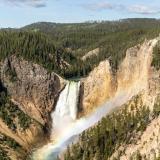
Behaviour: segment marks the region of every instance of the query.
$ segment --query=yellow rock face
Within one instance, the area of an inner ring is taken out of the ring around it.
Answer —
[[[114,81],[111,70],[110,65],[108,60],[101,62],[99,66],[94,69],[87,78],[83,80],[82,85],[84,93],[83,98],[83,108],[86,114],[92,110],[97,106],[101,105],[103,102],[112,97],[115,93],[115,91],[116,85],[113,83]]]
[[[97,67],[92,71],[88,77],[82,80],[82,91],[84,91],[83,97],[82,98],[81,103],[83,107],[83,114],[87,114],[92,111],[95,107],[99,106],[104,103],[115,95],[119,94],[123,94],[123,92],[127,90],[128,93],[135,93],[135,94],[144,89],[148,87],[148,81],[150,74],[150,69],[153,49],[157,42],[158,42],[158,38],[149,41],[145,41],[142,45],[138,45],[127,50],[125,59],[121,63],[117,72],[116,75],[113,76],[110,65],[108,60],[101,62],[98,67]]]

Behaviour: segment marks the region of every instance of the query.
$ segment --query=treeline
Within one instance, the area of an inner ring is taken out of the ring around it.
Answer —
[[[64,155],[64,159],[67,160],[106,160],[122,145],[127,144],[131,144],[136,142],[135,135],[136,137],[136,133],[143,133],[150,122],[151,119],[154,118],[158,117],[160,114],[160,105],[156,104],[154,107],[154,111],[151,115],[150,109],[145,106],[142,105],[141,100],[137,97],[136,96],[133,104],[132,102],[130,107],[127,105],[123,106],[123,108],[118,111],[114,112],[110,115],[109,115],[104,118],[94,127],[86,131],[85,131],[80,135],[78,143],[72,145],[68,147]],[[113,158],[116,160],[118,160],[120,156],[124,154],[123,151],[122,152],[118,152],[118,156]],[[140,160],[142,159],[142,155],[141,155],[137,153],[136,158],[136,160]],[[152,118],[151,117],[152,114]]]
[[[44,64],[49,68],[50,68],[50,65],[54,65],[54,60],[52,64],[52,62],[50,57],[54,57],[55,51],[55,47],[53,41],[43,34],[37,33],[24,32],[16,31],[18,32],[10,31],[1,31],[0,34],[0,59],[3,59],[10,55],[14,54],[18,56],[21,56],[28,60],[31,60],[37,63]]]
[[[69,69],[74,71],[74,67],[71,65],[74,65],[79,62],[79,64],[81,64],[77,58],[70,52],[60,46],[58,48],[54,45],[55,43],[53,39],[52,39],[48,36],[42,33],[28,32],[16,31],[1,31],[0,34],[0,60],[4,60],[7,56],[14,55],[22,57],[27,60],[39,64],[48,69],[48,71],[53,71],[65,77],[65,73],[70,72],[66,69],[70,68],[72,69]],[[76,69],[77,70],[78,66]]]
[[[105,42],[105,40],[108,36],[108,34],[113,33],[130,31],[139,30],[141,31],[146,30],[159,29],[160,27],[160,21],[155,19],[123,19],[125,20],[115,21],[111,21],[93,22],[87,23],[60,24],[43,22],[39,23],[35,23],[22,28],[22,30],[32,31],[36,31],[45,33],[49,35],[59,44],[60,44],[65,47],[72,48],[70,49],[75,50],[79,49],[78,53],[80,53],[84,55],[86,53],[81,51],[85,49],[88,51],[97,48],[101,43]]]
[[[99,22],[93,21],[95,22],[78,23],[68,24],[50,23],[44,22],[31,24],[21,29],[23,30],[32,31],[39,31],[47,34],[51,36],[58,43],[70,48],[75,49],[85,48],[90,50],[96,48],[95,45],[106,38],[108,35],[108,33],[122,32],[132,30],[138,29],[140,30],[158,28],[160,27],[160,21],[155,19],[123,19],[125,20],[115,21],[103,21]]]
[[[160,68],[160,42],[158,42],[158,43],[154,49],[153,56],[152,64],[158,71]]]
[[[66,78],[74,78],[85,76],[87,76],[89,72],[103,60],[107,58],[109,59],[113,69],[116,71],[121,60],[125,57],[126,49],[144,41],[145,38],[152,38],[157,36],[160,32],[160,21],[153,19],[125,19],[127,20],[100,22],[102,23],[95,22],[91,23],[71,24],[40,23],[33,24],[17,30],[0,30],[0,60],[10,55],[15,54],[18,56],[21,56],[26,59],[42,65],[50,71],[53,71]],[[100,51],[98,55],[89,57],[84,61],[81,58],[89,51],[96,48],[100,48]],[[157,59],[157,63],[159,63]]]

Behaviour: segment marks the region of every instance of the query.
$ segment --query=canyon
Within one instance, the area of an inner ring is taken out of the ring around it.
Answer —
[[[16,132],[10,130],[1,118],[0,121],[0,132],[12,138],[22,146],[22,152],[27,151],[27,153],[32,152],[31,156],[36,160],[53,160],[55,155],[55,160],[59,154],[61,155],[63,160],[63,153],[69,144],[78,141],[78,135],[89,128],[97,124],[102,118],[116,109],[119,108],[130,100],[135,96],[143,92],[143,100],[145,104],[151,106],[150,104],[154,102],[158,94],[159,76],[159,72],[152,67],[151,66],[153,49],[159,40],[159,37],[151,40],[146,40],[143,43],[131,48],[126,51],[126,56],[119,66],[117,73],[113,73],[109,60],[102,61],[86,78],[83,78],[78,81],[69,81],[60,77],[60,76],[53,72],[50,73],[41,66],[25,60],[14,55],[7,58],[0,64],[1,68],[1,82],[6,89],[10,96],[12,103],[16,104],[20,109],[32,119],[32,124],[24,131],[19,128]],[[12,152],[10,155],[11,159],[15,160],[22,159],[18,153]],[[145,152],[145,148],[143,148],[143,152]],[[126,150],[127,154],[130,151]],[[155,90],[151,89],[155,87]],[[158,119],[154,121],[160,121]]]

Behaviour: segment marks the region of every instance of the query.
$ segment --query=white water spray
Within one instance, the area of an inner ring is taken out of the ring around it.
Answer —
[[[68,127],[76,120],[77,116],[78,106],[77,108],[79,94],[80,82],[75,82],[71,81],[70,83],[69,81],[65,88],[61,93],[58,101],[56,107],[55,111],[51,114],[52,120],[53,121],[52,126],[54,140],[56,135],[60,136],[60,134],[62,134],[64,130],[64,128],[66,128]]]
[[[56,116],[58,117],[54,118],[57,122],[56,126],[56,136],[53,137],[57,139],[53,141],[54,142],[48,144],[42,148],[37,151],[34,155],[34,160],[56,160],[57,156],[61,153],[66,149],[68,145],[75,141],[78,136],[80,133],[94,125],[115,108],[125,103],[129,100],[141,90],[145,88],[142,87],[141,89],[136,86],[133,86],[135,87],[129,89],[129,90],[118,93],[115,97],[107,102],[103,105],[99,107],[96,111],[87,117],[76,120],[74,120],[74,116],[72,117],[69,111],[66,107],[63,109],[67,110],[62,112],[58,109],[56,109],[56,111],[51,115],[53,116],[57,115]],[[65,90],[61,93],[59,101],[63,99],[63,101],[67,99],[62,97],[66,97],[63,95],[67,95],[67,87],[69,86],[66,86]],[[62,122],[61,119],[59,124],[59,120],[60,116],[64,121]],[[70,94],[70,95],[74,95],[73,99],[76,95],[74,94]],[[57,103],[57,108],[59,108],[58,104],[61,102]],[[64,101],[68,104],[69,101]],[[75,107],[75,105],[71,104],[71,105]],[[76,91],[74,90],[73,90],[69,92]],[[64,104],[62,104],[66,106],[68,105]],[[58,125],[62,123],[62,124],[63,125]],[[55,132],[54,130],[53,128],[53,132]],[[79,86],[78,83],[77,86]],[[67,122],[66,120],[67,117]],[[69,117],[69,122],[68,120]]]
[[[114,109],[124,104],[128,101],[134,96],[136,95],[143,90],[147,88],[148,76],[148,68],[150,60],[150,56],[153,48],[157,42],[158,40],[159,39],[155,39],[146,44],[143,45],[140,51],[141,51],[141,56],[143,59],[142,67],[139,63],[139,65],[140,69],[136,71],[139,73],[136,79],[133,80],[131,86],[126,88],[118,88],[118,90],[115,96],[104,104],[98,108],[91,114],[86,117],[76,120],[77,108],[77,101],[79,93],[79,83],[71,82],[67,85],[60,95],[56,108],[55,112],[52,114],[53,122],[53,133],[55,140],[36,151],[32,158],[35,160],[55,160],[59,154],[63,152],[71,142],[74,142],[77,136],[85,130],[93,126],[105,116],[109,113]],[[125,67],[128,66],[127,64]],[[137,65],[137,63],[134,64]]]

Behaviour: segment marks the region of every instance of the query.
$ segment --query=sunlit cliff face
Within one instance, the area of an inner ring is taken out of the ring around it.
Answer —
[[[120,106],[124,104],[128,101],[134,96],[143,90],[147,90],[150,65],[151,62],[153,49],[159,39],[152,39],[154,40],[144,42],[141,46],[131,48],[127,52],[126,58],[124,60],[121,64],[118,71],[116,76],[117,80],[117,88],[115,92],[114,96],[105,101],[104,99],[101,103],[104,105],[101,105],[84,117],[80,118],[81,119],[76,119],[77,115],[77,107],[79,94],[80,82],[69,82],[61,93],[58,100],[55,111],[51,114],[53,123],[52,129],[51,142],[43,147],[37,150],[33,155],[33,160],[53,160],[64,151],[69,144],[77,140],[80,133],[94,125],[115,108]],[[93,98],[98,98],[100,94],[100,89]],[[90,89],[90,95],[92,92]]]

